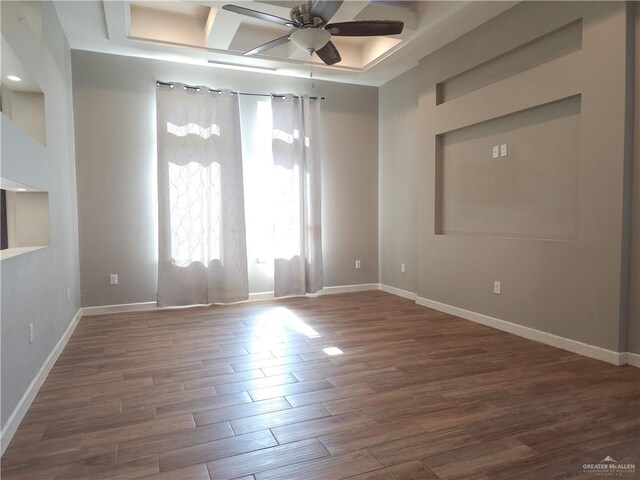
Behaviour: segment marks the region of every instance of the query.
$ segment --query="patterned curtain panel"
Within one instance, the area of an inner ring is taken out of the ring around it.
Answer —
[[[208,88],[193,89],[176,83],[173,88],[162,85],[157,90],[159,244],[158,289],[157,302],[161,306],[239,302],[248,298],[248,283],[239,105],[237,96],[228,91],[220,93],[209,92]]]
[[[314,293],[323,288],[323,277],[321,223],[320,136],[320,101],[306,97],[298,98],[288,95],[283,98],[277,97],[272,99],[273,135],[272,145],[274,168],[273,182],[274,194],[274,243],[275,247],[274,278],[274,296]]]

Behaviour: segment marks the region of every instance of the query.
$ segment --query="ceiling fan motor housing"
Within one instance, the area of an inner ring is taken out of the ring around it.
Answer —
[[[296,23],[305,27],[318,27],[322,26],[327,22],[319,16],[314,16],[311,12],[311,3],[305,3],[295,7],[291,10],[290,15],[291,19]]]

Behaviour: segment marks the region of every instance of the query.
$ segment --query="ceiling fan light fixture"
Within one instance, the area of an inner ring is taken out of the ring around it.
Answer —
[[[323,29],[313,28],[304,28],[297,30],[291,34],[290,39],[296,46],[306,51],[317,51],[324,47],[331,39],[331,34]]]

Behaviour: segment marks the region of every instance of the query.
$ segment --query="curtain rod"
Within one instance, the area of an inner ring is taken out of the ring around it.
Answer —
[[[231,91],[231,95],[256,96],[276,98],[284,98],[287,96],[283,94],[249,93],[251,92],[237,92]],[[156,84],[158,87],[163,86],[169,86],[170,88],[174,88],[175,84],[171,82],[156,81]],[[199,86],[183,85],[183,89],[193,89],[199,91],[202,87]],[[324,96],[320,97],[316,96],[310,96],[307,98],[314,100],[323,100],[326,98]],[[223,90],[208,88],[209,93],[222,93]],[[293,98],[297,99],[301,97],[293,95]]]

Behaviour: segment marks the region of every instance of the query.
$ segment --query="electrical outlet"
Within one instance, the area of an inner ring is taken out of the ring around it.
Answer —
[[[355,263],[355,268],[357,269],[361,269],[361,260],[356,260]]]
[[[406,269],[405,268],[405,263],[401,263],[400,269],[401,273],[405,273]]]
[[[32,343],[33,343],[34,339],[34,325],[32,321],[30,324],[29,322],[29,342]]]
[[[118,274],[110,274],[110,285],[118,285]]]
[[[507,156],[508,154],[508,149],[507,144],[501,144],[500,147],[500,156],[503,157]]]
[[[499,147],[500,146],[496,145],[492,147],[492,157],[494,158],[498,158],[499,156]]]
[[[499,281],[494,281],[494,285],[493,292],[495,294],[501,294],[501,282]]]

